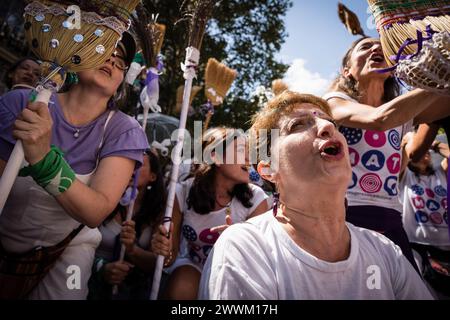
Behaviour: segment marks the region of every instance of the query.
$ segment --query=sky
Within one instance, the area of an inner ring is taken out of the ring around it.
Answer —
[[[294,5],[288,12],[285,18],[285,24],[288,35],[277,58],[290,66],[285,75],[284,80],[292,90],[319,95],[324,94],[328,86],[339,70],[341,59],[351,44],[357,37],[350,34],[340,20],[337,11],[338,0],[293,0]],[[366,35],[378,37],[366,0],[342,0],[340,1],[357,15]]]

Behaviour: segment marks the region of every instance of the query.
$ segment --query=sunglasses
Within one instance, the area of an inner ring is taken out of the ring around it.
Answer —
[[[115,51],[111,56],[110,60],[109,58],[107,61],[107,62],[111,60],[111,58],[115,58],[114,59],[112,62],[112,65],[117,67],[118,69],[122,71],[126,71],[128,68],[128,67],[123,56],[119,55],[117,51]]]

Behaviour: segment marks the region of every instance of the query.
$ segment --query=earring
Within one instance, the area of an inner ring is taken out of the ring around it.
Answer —
[[[67,80],[69,85],[73,85],[78,83],[79,81],[77,74],[73,72],[69,72],[67,75]]]
[[[279,193],[275,192],[273,194],[273,214],[275,218],[277,215],[278,206],[279,202],[279,195],[280,197]]]

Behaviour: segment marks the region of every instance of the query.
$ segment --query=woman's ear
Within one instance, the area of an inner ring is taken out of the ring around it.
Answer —
[[[155,173],[151,172],[149,178],[149,182],[152,183],[156,181],[157,177]]]
[[[271,168],[270,164],[264,161],[262,161],[258,163],[257,168],[258,173],[263,179],[273,183],[275,183],[275,171]]]
[[[350,68],[348,67],[346,67],[342,69],[342,76],[343,74],[344,78],[348,78],[352,77],[351,73],[350,72]]]

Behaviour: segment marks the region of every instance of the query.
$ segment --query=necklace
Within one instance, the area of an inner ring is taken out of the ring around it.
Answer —
[[[80,130],[79,129],[75,129],[75,131],[73,135],[76,139],[77,137],[78,139],[79,135]]]

